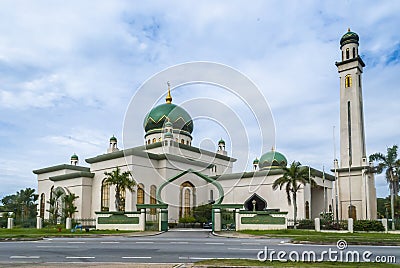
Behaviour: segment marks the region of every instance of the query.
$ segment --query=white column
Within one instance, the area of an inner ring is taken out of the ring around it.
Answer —
[[[386,219],[382,219],[382,225],[384,226],[385,230],[385,232],[388,232],[388,219],[384,218]]]
[[[315,231],[320,232],[321,228],[320,230],[320,218],[315,218],[314,222],[315,220]]]
[[[141,209],[140,212],[141,212],[140,215],[139,221],[140,227],[140,231],[145,231],[146,214],[146,210],[145,209]]]
[[[67,219],[66,217],[66,229],[68,230],[72,228],[72,219],[68,217]]]
[[[351,233],[355,232],[353,230],[353,223],[354,223],[352,218],[349,218],[348,221],[348,231]]]
[[[42,229],[43,223],[43,222],[42,218],[38,216],[37,219],[36,225],[37,229]]]
[[[13,229],[14,223],[14,219],[12,218],[8,218],[7,225],[7,229]]]
[[[214,217],[213,230],[216,231],[221,231],[221,218],[220,209],[214,209]]]
[[[235,209],[235,223],[236,229],[234,230],[239,231],[240,229],[240,224],[241,224],[240,220],[241,220],[239,212],[240,211],[239,209]]]

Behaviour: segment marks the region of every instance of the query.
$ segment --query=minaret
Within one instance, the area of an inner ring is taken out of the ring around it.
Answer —
[[[258,170],[259,160],[260,159],[256,158],[253,160],[253,170],[256,171]]]
[[[340,165],[341,168],[352,166],[360,166],[367,165],[365,144],[364,123],[363,109],[362,88],[362,73],[365,66],[364,62],[358,54],[359,37],[356,33],[352,32],[348,28],[348,32],[342,37],[340,42],[342,54],[342,61],[336,63],[340,77]]]
[[[109,147],[107,151],[107,153],[111,153],[112,152],[120,150],[117,147],[117,139],[114,135],[110,138],[109,143]]]
[[[164,124],[163,133],[164,133],[163,140],[163,146],[166,147],[173,146],[173,125],[169,120]]]
[[[359,36],[348,28],[348,32],[344,34],[340,41],[341,57],[341,61],[335,63],[338,69],[340,80],[340,163],[339,167],[335,166],[337,172],[338,182],[339,218],[344,219],[350,218],[357,219],[376,219],[376,197],[374,179],[373,173],[369,172],[370,168],[366,156],[362,88],[362,75],[365,65],[359,54]]]
[[[76,165],[74,166],[78,165],[79,158],[78,157],[75,153],[71,156],[70,160],[70,164],[72,165]]]
[[[217,153],[223,155],[227,156],[227,151],[225,149],[225,141],[221,138],[218,143],[218,148]]]

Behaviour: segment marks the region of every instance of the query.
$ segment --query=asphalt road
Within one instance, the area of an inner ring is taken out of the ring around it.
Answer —
[[[345,260],[352,260],[357,253],[361,261],[363,256],[371,261],[382,260],[393,261],[392,255],[396,258],[396,262],[400,264],[400,246],[354,246],[350,245],[345,249],[339,250],[337,245],[305,245],[288,243],[288,240],[278,239],[230,238],[213,236],[208,230],[198,230],[194,231],[187,229],[185,230],[173,230],[156,236],[140,237],[130,237],[112,236],[93,238],[57,238],[34,241],[13,241],[0,243],[0,264],[35,263],[158,263],[191,263],[201,260],[216,258],[238,258],[257,259],[257,255],[260,259],[277,259],[279,251],[286,252],[280,255],[281,259],[295,259],[309,256],[314,257],[311,252],[315,252],[315,259],[321,259],[321,254],[326,261],[329,257]]]

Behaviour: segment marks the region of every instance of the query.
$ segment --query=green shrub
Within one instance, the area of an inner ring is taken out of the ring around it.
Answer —
[[[354,231],[383,231],[385,230],[383,225],[382,222],[378,221],[370,220],[356,220],[353,227]]]
[[[314,220],[308,219],[303,219],[298,222],[297,229],[314,229],[315,227],[315,225]]]

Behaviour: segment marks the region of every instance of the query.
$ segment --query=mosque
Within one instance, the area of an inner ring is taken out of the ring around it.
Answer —
[[[181,107],[173,103],[169,88],[165,103],[152,108],[144,119],[144,145],[120,150],[118,146],[117,138],[113,136],[109,139],[108,148],[105,153],[85,159],[88,166],[79,165],[78,155],[72,155],[69,164],[60,164],[39,169],[32,171],[37,175],[39,199],[38,215],[45,219],[49,218],[49,205],[48,201],[56,190],[61,190],[64,194],[73,193],[80,197],[74,202],[77,208],[74,218],[95,218],[96,212],[116,211],[115,202],[115,187],[106,183],[104,172],[111,172],[118,167],[123,171],[129,170],[136,183],[134,191],[122,191],[122,201],[118,209],[127,212],[137,211],[137,205],[162,203],[168,205],[168,221],[177,222],[180,218],[190,215],[192,209],[199,205],[212,203],[240,205],[242,209],[261,211],[271,209],[287,212],[287,218],[293,218],[293,207],[287,203],[286,190],[273,190],[272,185],[276,179],[283,175],[282,167],[290,165],[285,155],[273,148],[253,161],[253,170],[236,173],[232,172],[236,159],[227,153],[225,140],[220,139],[214,152],[192,146],[194,124],[189,113]],[[310,176],[317,183],[312,188],[310,184],[301,187],[297,195],[297,219],[312,219],[319,216],[321,212],[334,212],[341,219],[352,217],[359,219],[372,219],[376,217],[376,197],[373,173],[369,172],[371,167],[366,158],[363,112],[361,88],[361,74],[365,65],[358,53],[359,39],[357,34],[349,30],[340,40],[341,61],[336,63],[340,77],[340,161],[334,160],[333,176],[308,166]]]

